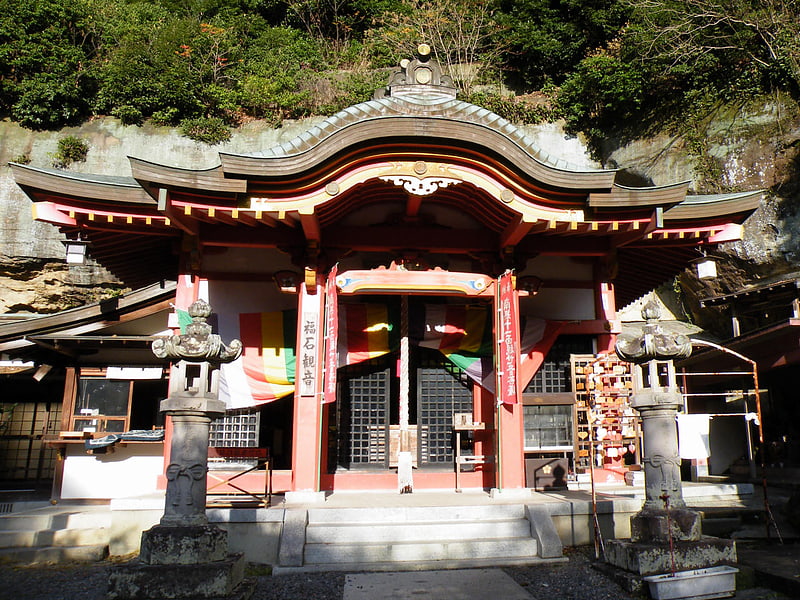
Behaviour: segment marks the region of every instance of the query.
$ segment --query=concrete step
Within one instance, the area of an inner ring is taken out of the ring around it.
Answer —
[[[0,548],[28,548],[54,546],[58,547],[104,545],[109,545],[110,530],[106,528],[80,528],[75,529],[8,531],[0,531]]]
[[[306,543],[364,543],[423,542],[431,540],[448,541],[483,539],[530,538],[530,523],[523,519],[503,521],[456,522],[394,523],[353,523],[332,525],[309,524],[306,533]]]
[[[77,510],[62,510],[42,509],[18,513],[14,512],[0,516],[0,531],[14,531],[60,529],[93,529],[111,526],[111,514],[109,509],[103,509]]]
[[[382,562],[363,563],[356,565],[352,563],[322,563],[298,567],[284,566],[273,566],[273,575],[316,572],[320,573],[342,571],[351,572],[356,568],[372,572],[389,571],[414,571],[452,569],[496,568],[498,563],[496,558],[428,561]],[[502,558],[503,567],[520,566],[565,564],[569,561],[567,557],[545,559],[538,556],[531,556],[520,558]]]
[[[432,563],[466,567],[484,561],[498,560],[528,562],[538,557],[538,546],[536,540],[532,538],[530,524],[525,515],[525,505],[502,505],[424,506],[337,508],[309,509],[303,553],[303,566],[335,565],[348,564],[370,569],[386,564]]]
[[[326,544],[306,544],[304,552],[304,565],[327,564],[362,564],[392,562],[457,561],[488,559],[519,559],[536,557],[538,553],[537,543],[533,538],[498,540],[476,540],[445,542],[440,541],[399,543]]]
[[[102,545],[67,547],[8,548],[0,549],[0,561],[29,564],[75,562],[96,562],[104,560],[108,555],[108,545]]]
[[[495,521],[502,521],[512,519],[525,519],[524,505],[511,504],[507,505],[498,504],[485,506],[478,505],[452,506],[411,506],[370,508],[366,507],[350,508],[313,508],[308,511],[308,524],[322,524],[369,523],[373,524],[396,523],[421,523]]]
[[[111,513],[107,506],[76,507],[48,506],[22,511],[8,513],[0,516],[0,560],[27,563],[94,562],[104,560],[108,554],[111,525]]]

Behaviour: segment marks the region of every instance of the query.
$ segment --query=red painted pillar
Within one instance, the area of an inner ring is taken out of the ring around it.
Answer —
[[[322,373],[324,341],[324,289],[319,280],[311,290],[303,282],[298,297],[298,318],[293,430],[292,470],[292,492],[319,492],[319,479],[321,468],[321,435],[323,378]]]
[[[503,404],[498,409],[498,424],[500,432],[500,448],[502,465],[498,485],[500,489],[525,488],[524,449],[523,426],[523,404]]]

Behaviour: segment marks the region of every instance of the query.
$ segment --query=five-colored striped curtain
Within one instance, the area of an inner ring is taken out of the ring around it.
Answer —
[[[240,335],[244,348],[243,356],[232,363],[222,365],[220,396],[230,408],[242,408],[270,402],[293,393],[295,380],[296,310],[264,313],[240,314]],[[495,373],[493,361],[493,321],[490,307],[475,305],[428,304],[411,306],[409,336],[412,344],[438,350],[475,382],[491,392],[495,390]],[[340,367],[379,357],[397,349],[400,314],[385,303],[341,303],[339,307],[338,363]],[[561,323],[523,317],[521,325],[521,374],[524,384],[532,378],[561,330]]]
[[[229,409],[249,407],[270,402],[294,393],[295,371],[296,359],[295,355],[297,324],[297,310],[273,312],[240,314],[240,336],[244,349],[242,357],[231,363],[221,365],[222,375],[220,382],[220,398],[225,401]]]
[[[377,303],[363,303],[361,304],[340,304],[339,309],[338,350],[338,363],[340,367],[361,362],[387,354],[398,347],[399,315],[394,313],[387,304]]]

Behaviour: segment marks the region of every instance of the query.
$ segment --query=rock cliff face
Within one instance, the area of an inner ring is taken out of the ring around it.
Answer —
[[[765,190],[765,199],[761,207],[745,223],[743,240],[721,245],[711,253],[719,259],[717,279],[701,281],[689,269],[682,274],[679,281],[685,303],[685,309],[696,323],[713,331],[723,325],[713,310],[698,311],[700,298],[736,292],[755,284],[779,280],[800,271],[800,113],[795,103],[776,101],[719,113],[695,135],[703,138],[704,155],[693,154],[685,137],[662,134],[608,149],[605,166],[624,169],[632,185],[651,183],[662,184],[690,180],[695,193],[712,193],[723,191]]]
[[[744,240],[719,247],[715,253],[722,258],[719,277],[711,284],[697,280],[688,270],[680,278],[688,311],[703,326],[713,325],[709,311],[696,312],[697,298],[736,291],[756,282],[767,282],[800,270],[800,135],[800,114],[795,103],[775,101],[719,114],[700,131],[693,132],[695,139],[702,139],[702,152],[684,136],[665,133],[619,145],[609,141],[603,166],[623,169],[622,182],[629,185],[663,184],[689,180],[697,193],[713,193],[717,191],[767,189],[763,206],[746,222]],[[59,137],[75,135],[89,142],[87,162],[72,164],[71,171],[130,176],[128,156],[181,167],[208,168],[218,164],[217,152],[250,153],[287,140],[309,127],[313,121],[298,122],[275,130],[260,122],[249,123],[235,132],[230,142],[213,147],[191,141],[170,128],[124,126],[110,117],[58,132],[33,133],[8,122],[0,122],[0,278],[0,312],[51,312],[101,299],[105,295],[119,293],[122,285],[100,266],[66,267],[61,235],[55,227],[32,221],[30,201],[13,181],[7,163],[25,157],[34,166],[50,167]],[[527,128],[550,153],[579,164],[592,163],[580,140],[566,137],[557,123]]]

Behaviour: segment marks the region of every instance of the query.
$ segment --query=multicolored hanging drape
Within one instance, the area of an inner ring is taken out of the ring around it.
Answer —
[[[220,397],[230,409],[250,407],[270,402],[293,393],[295,388],[295,354],[297,323],[297,311],[240,314],[240,337],[244,346],[243,357],[231,363],[221,365]],[[477,384],[494,393],[496,385],[493,360],[494,338],[492,314],[490,306],[441,304],[411,305],[409,335],[411,344],[438,350]],[[384,303],[354,304],[342,303],[338,307],[338,367],[349,365],[387,354],[398,348],[399,315]],[[564,323],[521,317],[521,328],[519,381],[522,388],[534,376],[562,328]],[[336,396],[331,394],[329,402]]]
[[[420,346],[439,350],[453,363],[479,384],[484,385],[484,380],[493,373],[492,357],[493,353],[493,334],[490,308],[473,305],[437,305],[429,304],[412,313],[410,332],[412,342]]]
[[[397,346],[394,331],[400,327],[395,327],[399,315],[390,315],[390,310],[386,304],[343,304],[339,305],[338,358],[339,367],[353,364],[381,356],[388,353]]]
[[[430,305],[425,305],[420,312],[412,313],[411,336],[420,346],[440,350],[451,362],[464,371],[468,377],[494,394],[496,386],[493,350],[494,346],[493,322],[490,307],[471,305]],[[520,317],[520,387],[524,388],[541,366],[544,358],[561,331],[563,323],[541,319]]]
[[[231,363],[221,365],[220,398],[225,401],[229,409],[249,407],[270,402],[293,393],[295,388],[295,355],[297,324],[297,311],[281,311],[264,313],[248,313],[240,315],[240,336],[244,349],[242,357]]]

